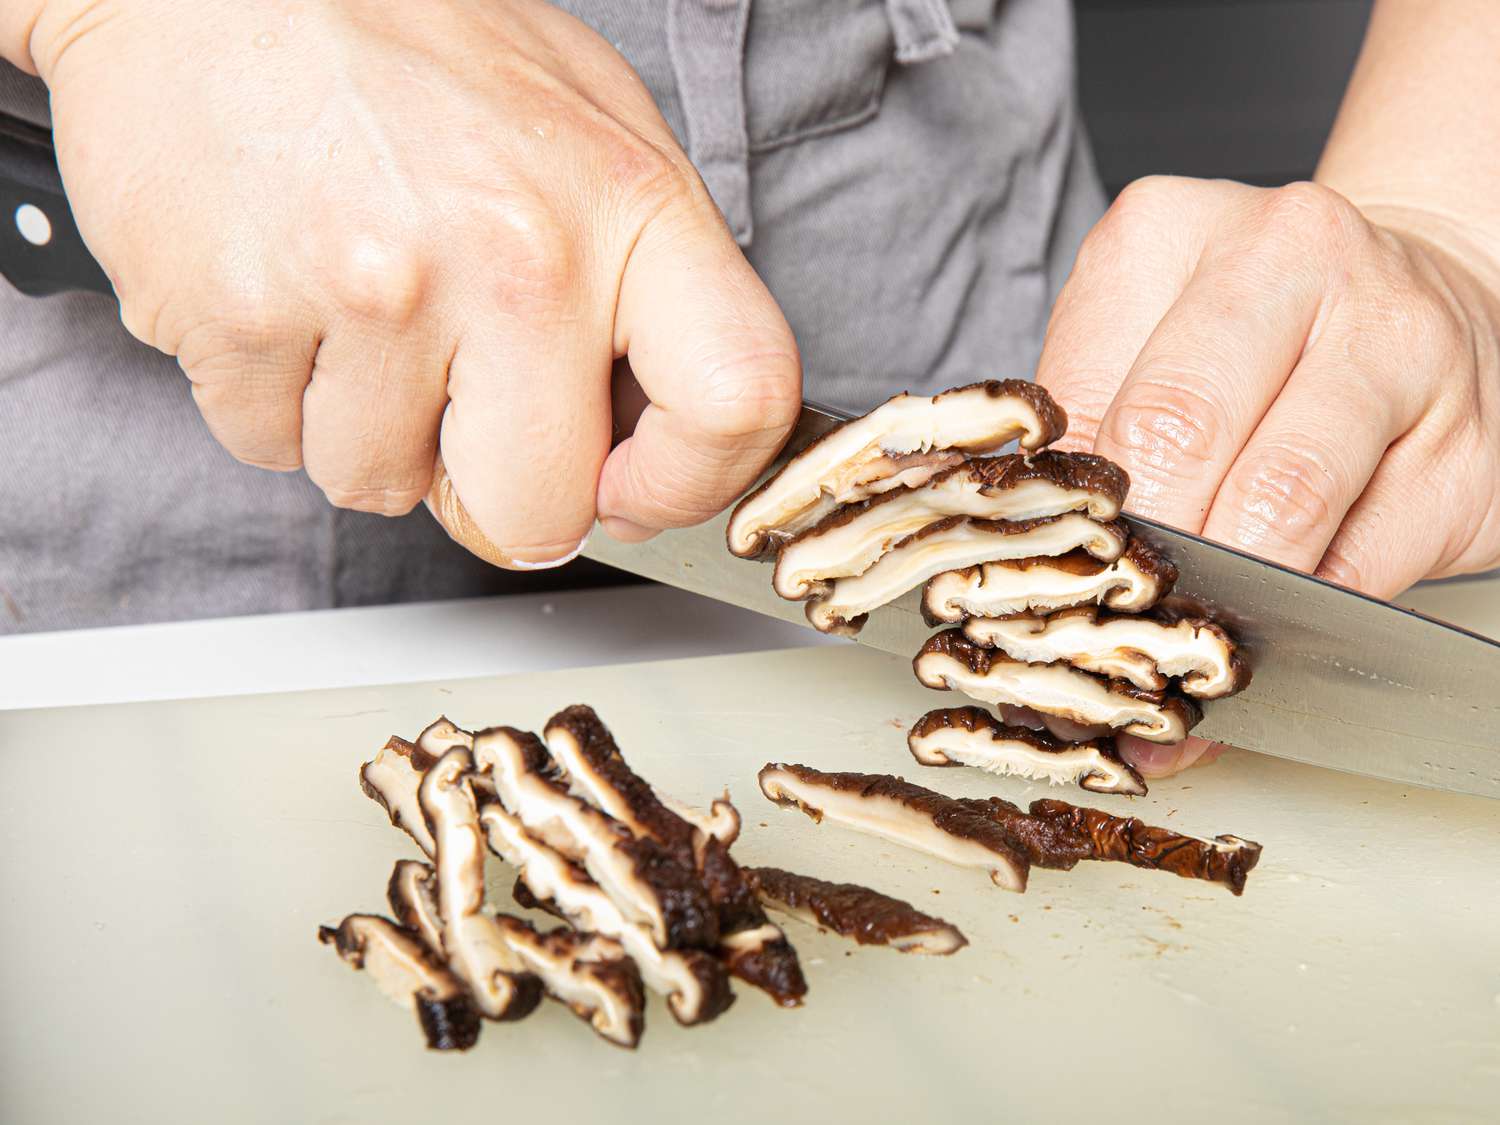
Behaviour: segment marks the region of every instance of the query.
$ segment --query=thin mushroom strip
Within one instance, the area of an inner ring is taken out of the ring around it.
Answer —
[[[999,522],[952,517],[932,524],[899,543],[861,575],[835,579],[823,593],[807,602],[807,618],[822,632],[857,633],[869,612],[890,602],[943,571],[999,559],[1061,555],[1079,548],[1104,561],[1116,559],[1126,548],[1129,533],[1120,523],[1101,524],[1075,512],[1065,515],[1024,522]]]
[[[1063,662],[1080,669],[1129,682],[1146,691],[1161,691],[1176,677],[1183,692],[1199,698],[1221,698],[1242,689],[1250,674],[1231,637],[1217,624],[1198,618],[1184,618],[1168,623],[1144,617],[1101,614],[1092,606],[1063,612],[1047,618],[1017,617],[1003,620],[972,618],[964,625],[964,633],[973,643],[1001,650],[1014,659],[1034,663]]]
[[[484,870],[485,848],[476,802],[467,777],[474,764],[469,750],[459,747],[450,750],[423,776],[418,796],[436,846],[435,857],[438,905],[443,924],[442,945],[453,972],[469,986],[484,1017],[498,1020],[516,1020],[528,1015],[539,1003],[542,992],[540,983],[500,936],[495,918],[484,911]]]
[[[952,924],[921,912],[908,903],[863,886],[831,882],[770,867],[746,868],[746,874],[761,901],[767,908],[832,931],[865,945],[884,945],[902,952],[948,956],[968,944],[962,933]]]
[[[933,855],[955,865],[984,869],[997,886],[1019,892],[1025,889],[1029,865],[1024,853],[984,812],[977,812],[952,799],[895,777],[854,773],[826,773],[800,764],[767,764],[757,775],[763,795],[778,804],[799,809],[818,822],[826,820]]]
[[[1017,438],[1024,449],[1037,450],[1060,437],[1067,427],[1066,415],[1040,386],[1019,380],[978,382],[930,397],[899,394],[862,417],[835,428],[796,454],[774,475],[737,505],[728,521],[726,537],[730,552],[745,558],[758,556],[811,526],[835,508],[894,488],[922,484],[938,472],[960,463],[968,454],[993,453]]]
[[[319,927],[319,941],[333,946],[340,958],[353,967],[365,971],[387,997],[403,1007],[416,1012],[429,1048],[437,1050],[466,1050],[477,1041],[480,1030],[480,1016],[466,987],[455,975],[431,957],[416,934],[378,915],[353,914],[345,918],[338,927]]]
[[[1119,758],[1111,739],[1094,739],[1083,742],[1064,742],[1042,731],[1004,724],[980,707],[962,707],[930,711],[919,720],[908,734],[908,747],[918,763],[930,766],[969,766],[1002,776],[1017,776],[1058,785],[1073,783],[1093,792],[1144,795],[1148,788],[1138,772]]]
[[[1122,556],[1106,563],[1080,551],[1061,556],[984,562],[942,572],[928,580],[922,596],[922,614],[929,624],[960,623],[970,617],[1004,617],[1022,613],[1045,613],[1087,605],[1102,605],[1119,612],[1135,613],[1148,610],[1171,592],[1178,575],[1175,566],[1150,544],[1133,538]]]
[[[436,760],[408,741],[393,736],[359,772],[362,791],[386,810],[392,824],[409,834],[425,854],[432,856],[435,846],[431,834],[422,815],[418,800],[418,790],[423,774]]]
[[[653,840],[696,871],[719,917],[720,949],[732,973],[768,993],[782,1006],[798,1005],[807,988],[795,951],[778,928],[770,924],[722,838],[700,830],[660,800],[649,784],[630,768],[608,729],[591,708],[577,704],[551,717],[543,731],[547,748],[574,787],[599,808],[641,836]],[[733,813],[734,835],[738,830],[738,815],[727,801],[722,802]]]
[[[475,734],[473,754],[476,765],[493,782],[498,800],[537,838],[583,868],[632,921],[646,925],[661,948],[712,947],[719,937],[717,913],[691,865],[648,837],[632,836],[629,826],[570,793],[556,775],[556,766],[542,742],[533,734],[497,726]]]
[[[1205,839],[1151,826],[1133,817],[1123,817],[1053,799],[1034,800],[1026,813],[1006,800],[993,798],[964,800],[963,804],[977,813],[988,815],[999,828],[1011,835],[1035,866],[1068,871],[1080,861],[1118,862],[1144,869],[1166,871],[1183,877],[1222,884],[1236,895],[1242,894],[1248,873],[1257,865],[1262,849],[1260,844],[1231,835]]]
[[[1027,707],[1041,714],[1057,716],[1085,726],[1109,727],[1153,742],[1170,743],[1183,740],[1202,715],[1192,701],[1162,693],[1144,692],[1124,682],[1109,680],[1062,665],[1037,665],[1011,659],[1002,653],[975,645],[957,628],[930,637],[912,663],[917,679],[925,685],[940,690],[956,690],[980,702]]]
[[[438,901],[435,869],[428,863],[416,860],[400,860],[395,864],[387,886],[387,900],[394,916],[402,926],[418,934],[430,952],[441,957],[445,956],[444,947],[443,923]]]
[[[560,928],[544,935],[522,919],[501,914],[495,917],[495,935],[502,939],[523,966],[537,976],[548,996],[566,1006],[606,1040],[629,1048],[637,1045],[644,1026],[644,999],[639,971],[616,941]],[[443,955],[442,922],[436,899],[436,876],[432,866],[413,859],[397,862],[388,886],[388,899],[395,917],[406,927],[421,935],[431,952]]]
[[[616,939],[637,965],[647,986],[666,997],[669,1010],[681,1024],[690,1025],[709,1021],[727,1009],[734,1000],[724,965],[702,950],[662,950],[655,942],[649,928],[627,919],[610,897],[579,867],[529,833],[520,820],[496,802],[483,807],[479,815],[492,851],[519,870],[521,882],[534,900],[566,918],[578,930]]]
[[[920,487],[893,490],[834,512],[781,548],[772,583],[779,596],[795,601],[821,592],[832,579],[862,574],[901,541],[940,519],[959,516],[996,521],[1027,521],[1081,511],[1099,522],[1117,517],[1128,489],[1128,476],[1110,461],[1090,454],[1045,451],[1040,454],[971,459],[941,473]]]

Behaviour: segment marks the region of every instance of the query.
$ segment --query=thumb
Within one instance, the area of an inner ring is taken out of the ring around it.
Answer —
[[[616,353],[625,355],[648,400],[633,434],[611,452],[600,475],[597,507],[603,526],[620,537],[641,538],[653,530],[695,524],[713,516],[747,488],[781,448],[796,420],[801,403],[801,366],[793,334],[776,302],[732,240],[718,213],[704,197],[659,215],[642,232],[624,268],[616,315]]]

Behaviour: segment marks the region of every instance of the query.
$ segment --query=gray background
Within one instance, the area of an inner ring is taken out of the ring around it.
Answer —
[[[1100,171],[1111,193],[1138,176],[1155,173],[1236,178],[1258,184],[1276,184],[1310,176],[1357,54],[1372,0],[1077,0],[1080,84],[1085,120],[1093,140]]]

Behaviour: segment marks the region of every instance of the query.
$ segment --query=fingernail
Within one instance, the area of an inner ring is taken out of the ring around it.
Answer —
[[[600,525],[610,537],[618,541],[628,543],[642,542],[658,534],[657,530],[649,528],[619,517],[600,517]]]
[[[585,549],[591,535],[586,534],[572,551],[555,559],[538,561],[528,561],[511,556],[511,563],[514,569],[522,571],[529,571],[555,568],[566,564],[574,560]]]
[[[1177,770],[1182,751],[1180,746],[1155,745],[1146,743],[1133,742],[1120,747],[1121,755],[1141,773],[1148,777],[1161,777],[1168,776]]]

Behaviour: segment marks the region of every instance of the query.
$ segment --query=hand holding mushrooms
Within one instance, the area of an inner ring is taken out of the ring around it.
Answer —
[[[418,20],[353,0],[313,0],[283,9],[218,0],[89,4],[81,0],[11,0],[0,18],[0,51],[49,83],[59,158],[79,227],[115,285],[125,326],[141,340],[179,360],[210,430],[234,457],[269,470],[305,470],[335,506],[397,515],[426,500],[452,536],[495,565],[519,568],[553,565],[575,556],[597,517],[621,535],[704,520],[744,490],[786,437],[801,395],[798,351],[779,308],[744,258],[642,81],[604,37],[542,0],[425,5]],[[611,369],[626,356],[649,402],[632,436],[612,451]]]

